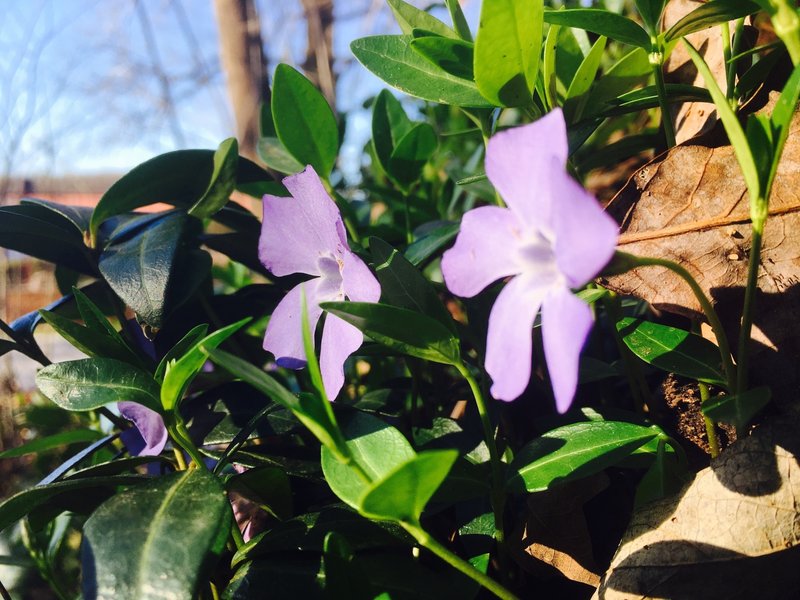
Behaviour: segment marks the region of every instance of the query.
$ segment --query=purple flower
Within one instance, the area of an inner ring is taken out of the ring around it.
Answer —
[[[302,273],[315,277],[295,287],[284,297],[275,309],[268,324],[264,340],[264,349],[275,354],[277,365],[288,368],[301,368],[305,363],[301,323],[301,289],[305,290],[309,322],[313,332],[321,315],[320,302],[349,300],[363,302],[377,302],[380,296],[380,285],[363,261],[350,251],[339,211],[325,190],[320,179],[312,167],[308,166],[304,171],[282,181],[293,197],[264,196],[262,229],[259,245],[259,259],[274,276]],[[344,382],[343,362],[363,343],[363,335],[358,329],[329,313],[325,321],[321,342],[320,365],[325,390],[329,398],[335,399]]]
[[[160,414],[140,404],[132,402],[119,402],[118,407],[122,417],[132,422],[135,427],[123,431],[121,435],[123,442],[129,450],[132,455],[145,456],[158,456],[165,447],[168,437],[168,433],[163,420]]]
[[[573,399],[577,382],[579,355],[592,324],[590,307],[572,294],[571,290],[587,283],[605,266],[614,253],[618,232],[617,225],[602,209],[595,199],[567,174],[565,167],[568,155],[566,128],[561,109],[556,109],[534,123],[499,133],[489,140],[485,162],[488,177],[509,207],[484,206],[470,211],[464,215],[455,245],[442,256],[442,271],[447,287],[458,296],[472,297],[496,280],[510,277],[493,306],[489,320],[485,367],[493,380],[492,395],[501,400],[514,400],[525,390],[531,375],[532,341],[531,328],[541,306],[543,344],[558,410],[565,412]]]

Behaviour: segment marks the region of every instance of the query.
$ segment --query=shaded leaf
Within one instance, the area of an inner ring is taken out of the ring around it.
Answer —
[[[709,27],[740,18],[759,11],[758,5],[747,0],[712,0],[701,4],[682,18],[668,29],[664,35],[664,39],[668,42],[674,39],[680,38]]]
[[[733,425],[739,435],[744,435],[747,426],[756,414],[760,412],[769,402],[771,397],[771,390],[767,387],[757,387],[738,394],[721,395],[704,402],[701,407],[703,414],[717,422],[721,422]]]
[[[474,58],[474,47],[472,43],[461,40],[428,35],[421,37],[416,37],[410,43],[410,47],[444,71],[462,79],[474,80],[473,64]]]

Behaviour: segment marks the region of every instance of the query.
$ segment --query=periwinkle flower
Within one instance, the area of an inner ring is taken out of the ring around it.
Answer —
[[[259,242],[259,259],[274,276],[303,273],[314,277],[290,290],[274,310],[267,327],[263,347],[275,355],[277,365],[288,368],[301,368],[306,362],[301,329],[301,292],[305,291],[309,323],[313,332],[321,315],[320,302],[341,301],[377,302],[380,296],[380,285],[368,268],[349,248],[342,219],[336,206],[327,193],[314,169],[310,165],[303,171],[282,181],[292,197],[264,196],[262,232]],[[329,313],[324,323],[320,353],[320,368],[326,393],[331,400],[336,397],[344,383],[344,361],[363,343],[363,335],[358,329]]]
[[[565,168],[568,155],[566,128],[562,112],[556,109],[532,124],[511,129],[497,134],[489,140],[485,161],[487,175],[509,208],[486,206],[471,210],[464,215],[456,243],[442,258],[442,271],[447,286],[456,296],[471,297],[499,279],[510,278],[492,308],[489,320],[485,366],[493,381],[491,392],[496,399],[512,400],[521,395],[530,380],[532,356],[532,325],[541,306],[543,346],[558,411],[565,412],[572,401],[577,384],[579,355],[592,324],[590,307],[570,291],[587,283],[608,263],[614,252],[618,234],[617,225],[602,209],[595,199],[570,177]]]
[[[122,431],[122,440],[132,455],[147,456],[157,456],[162,452],[168,439],[168,433],[161,415],[149,408],[134,402],[119,402],[118,406],[121,416],[133,423],[135,427]]]

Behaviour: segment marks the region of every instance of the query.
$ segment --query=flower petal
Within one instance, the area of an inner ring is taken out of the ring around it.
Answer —
[[[363,335],[356,327],[329,313],[326,317],[321,341],[320,368],[326,393],[330,400],[334,400],[340,392],[344,382],[344,364],[347,358],[360,347],[363,342]]]
[[[566,277],[571,287],[580,287],[597,275],[613,256],[618,238],[618,225],[602,208],[596,199],[584,189],[567,174],[563,172],[563,176],[554,176],[552,182],[558,205],[553,214],[554,244],[554,251],[559,268]]]
[[[546,233],[550,232],[552,207],[560,199],[551,192],[551,180],[565,170],[568,153],[565,121],[560,109],[555,109],[534,123],[510,129],[497,133],[489,140],[485,163],[487,175],[510,209],[526,223]],[[553,163],[558,165],[557,172],[553,172]]]
[[[472,297],[496,280],[520,273],[516,250],[513,246],[522,237],[522,223],[512,211],[500,207],[485,206],[467,212],[462,219],[459,234],[453,247],[444,253],[441,264],[442,273],[448,289],[455,294],[464,297]]]
[[[511,280],[500,293],[492,308],[489,319],[485,366],[493,381],[491,393],[494,398],[509,401],[518,398],[527,387],[531,373],[532,347],[532,328],[535,317],[548,288],[537,284],[536,279],[520,276]]]
[[[380,285],[376,278],[362,260],[353,253],[348,251],[344,253],[343,260],[342,276],[344,292],[350,300],[358,302],[376,302],[380,299],[381,291]]]
[[[542,331],[544,351],[558,412],[563,413],[568,409],[574,397],[578,379],[579,357],[587,336],[592,327],[593,321],[590,307],[567,289],[567,287],[550,293],[544,301],[542,309]]]
[[[344,228],[338,209],[327,193],[314,169],[308,166],[304,171],[284,179],[283,183],[293,197],[264,196],[262,229],[259,241],[259,259],[273,275],[282,276],[294,273],[321,274],[318,264],[319,257],[339,256],[348,249]]]
[[[132,402],[119,402],[118,407],[122,417],[132,422],[144,441],[144,448],[138,452],[138,456],[158,456],[163,450],[169,436],[163,420],[160,414],[140,404]]]
[[[302,368],[306,363],[302,334],[301,307],[301,290],[305,286],[307,308],[310,327],[313,334],[321,314],[320,302],[336,299],[337,290],[333,290],[326,286],[327,281],[323,278],[316,278],[298,285],[288,292],[274,310],[267,326],[263,346],[265,350],[273,353],[279,366],[294,369]]]

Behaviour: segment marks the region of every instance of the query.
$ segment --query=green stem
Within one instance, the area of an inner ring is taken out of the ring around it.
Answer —
[[[726,96],[731,103],[731,107],[736,111],[737,107],[737,103],[735,99],[736,77],[736,68],[737,60],[733,58],[738,55],[744,26],[744,19],[740,18],[736,22],[732,43],[730,40],[730,34],[728,24],[724,22],[723,35],[723,44],[728,40],[727,55],[724,57],[727,64],[726,76],[727,86]]]
[[[672,122],[663,74],[663,53],[659,52],[652,52],[650,60],[653,71],[661,115],[661,121],[664,132],[666,145],[668,149],[674,147],[676,143],[674,126]]]
[[[174,441],[184,450],[188,453],[197,468],[208,469],[206,464],[203,458],[191,440],[189,433],[181,417],[174,414],[174,423],[167,426],[169,432],[172,436]]]
[[[246,543],[243,538],[243,536],[239,528],[238,524],[234,519],[231,529],[231,536],[238,551],[239,550],[244,547]]]
[[[718,457],[720,453],[720,449],[715,426],[714,421],[704,414],[703,416],[708,439],[710,455],[712,459]],[[701,399],[701,405],[710,399],[710,395],[708,385],[702,382],[698,382]]]
[[[617,254],[622,254],[636,266],[659,266],[667,268],[686,281],[699,303],[717,340],[728,387],[728,392],[735,393],[736,387],[736,369],[733,364],[729,343],[721,322],[711,303],[699,285],[689,272],[682,266],[670,260],[650,257],[639,257],[621,253]]]
[[[438,542],[417,524],[400,522],[401,526],[416,539],[419,544],[432,552],[451,566],[472,579],[499,598],[503,600],[517,600],[517,597],[503,586],[485,574],[478,570],[468,562],[456,555]]]
[[[504,537],[503,516],[505,504],[505,489],[502,465],[497,447],[493,430],[489,416],[486,402],[480,386],[464,362],[454,365],[470,386],[483,428],[484,436],[489,451],[492,476],[492,486],[491,501],[494,515],[495,539],[502,556],[504,545]]]
[[[746,390],[747,384],[748,353],[753,321],[753,317],[761,250],[763,231],[763,222],[753,221],[752,228],[751,245],[745,294],[737,353],[738,369],[735,393],[742,393]]]

